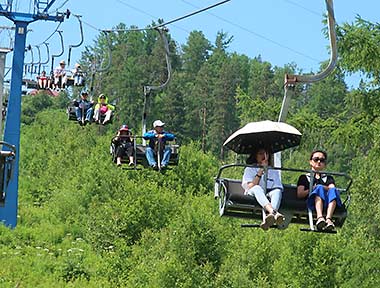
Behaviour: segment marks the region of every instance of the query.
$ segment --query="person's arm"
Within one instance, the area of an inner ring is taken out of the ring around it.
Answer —
[[[297,185],[297,198],[307,198],[309,194],[309,186],[308,181],[306,175],[301,175],[298,180]]]
[[[327,190],[331,188],[334,188],[335,186],[335,181],[333,177],[331,176],[326,176],[328,177],[327,182],[325,188],[325,190]]]
[[[164,132],[163,134],[164,136],[164,140],[170,141],[174,140],[175,136],[174,134],[168,132]]]
[[[259,185],[260,180],[263,175],[263,169],[259,168],[246,168],[244,172],[243,178],[242,185],[245,190],[248,190],[256,185]]]
[[[156,134],[154,132],[150,131],[145,133],[144,132],[143,138],[146,140],[154,139],[156,136]]]

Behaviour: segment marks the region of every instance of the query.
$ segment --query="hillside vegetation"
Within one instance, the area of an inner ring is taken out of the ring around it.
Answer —
[[[259,57],[253,59],[226,51],[231,38],[221,32],[213,45],[198,31],[191,32],[186,45],[179,50],[172,39],[174,77],[167,89],[152,96],[148,122],[160,118],[176,134],[181,145],[179,165],[163,174],[147,169],[128,171],[116,167],[109,156],[110,139],[120,124],[128,123],[136,134],[140,132],[141,106],[141,85],[155,81],[161,76],[163,58],[154,32],[120,33],[113,35],[113,68],[99,77],[94,94],[104,92],[117,102],[118,109],[114,124],[103,128],[94,125],[83,127],[67,120],[64,111],[68,98],[65,93],[54,99],[43,94],[24,97],[21,136],[18,226],[13,230],[0,225],[0,287],[254,287],[380,287],[379,261],[380,207],[378,168],[380,164],[379,79],[372,69],[379,60],[375,51],[357,51],[349,48],[367,32],[370,40],[380,39],[371,25],[358,19],[358,23],[348,24],[339,28],[341,65],[330,77],[318,83],[297,88],[288,121],[303,133],[301,146],[284,153],[284,167],[308,168],[309,152],[315,148],[327,149],[329,156],[329,170],[346,172],[353,177],[352,202],[345,225],[336,235],[299,232],[299,226],[292,225],[286,230],[241,229],[242,220],[220,218],[213,194],[213,181],[220,164],[232,161],[233,156],[221,150],[222,143],[229,134],[245,123],[265,119],[276,120],[281,103],[283,73],[298,72],[295,63],[283,68],[273,67]],[[357,89],[348,90],[344,81],[344,73],[361,71],[371,78]],[[101,50],[104,40],[99,36],[98,42],[83,53],[83,64],[95,49]],[[354,62],[346,49],[359,54]]]

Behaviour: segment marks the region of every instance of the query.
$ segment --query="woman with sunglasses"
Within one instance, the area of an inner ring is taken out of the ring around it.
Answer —
[[[309,194],[310,182],[310,173],[300,176],[297,185],[297,198],[307,198],[307,207],[312,210],[316,210],[317,218],[316,226],[318,231],[325,230],[329,231],[334,230],[335,226],[332,220],[332,216],[337,205],[341,207],[342,203],[338,191],[335,186],[335,180],[331,175],[327,175],[319,172],[326,170],[327,152],[320,150],[316,150],[311,153],[309,164],[310,162],[311,169],[314,173],[313,186],[313,191]],[[326,211],[326,219],[323,215],[324,210]]]

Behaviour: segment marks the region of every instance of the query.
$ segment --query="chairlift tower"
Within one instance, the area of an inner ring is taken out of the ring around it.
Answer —
[[[4,191],[6,196],[3,207],[0,204],[0,221],[13,229],[17,224],[18,188],[20,133],[21,102],[22,82],[25,52],[25,47],[27,32],[27,28],[28,24],[39,20],[63,22],[64,18],[69,16],[70,12],[62,13],[56,13],[56,15],[49,15],[48,11],[56,0],[34,0],[34,13],[25,13],[12,11],[13,0],[7,0],[6,4],[0,4],[0,15],[5,17],[12,21],[15,25],[15,32],[13,52],[10,92],[4,130],[4,142],[14,146],[16,153],[13,165],[13,173]],[[10,150],[5,144],[3,149]]]

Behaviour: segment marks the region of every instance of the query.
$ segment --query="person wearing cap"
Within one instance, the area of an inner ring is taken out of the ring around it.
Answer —
[[[96,123],[102,124],[104,125],[110,121],[113,112],[115,108],[112,104],[108,104],[108,98],[104,94],[100,94],[98,98],[98,102],[95,107],[94,112],[94,119]],[[101,119],[103,115],[105,116],[103,122],[101,123]]]
[[[174,140],[175,136],[174,134],[164,131],[164,127],[165,123],[164,124],[161,120],[157,120],[153,122],[153,130],[146,132],[143,136],[144,140],[149,140],[149,144],[146,149],[146,157],[149,164],[152,168],[157,169],[157,162],[154,156],[157,156],[157,153],[162,153],[163,155],[161,162],[161,168],[166,168],[169,162],[171,154],[171,148],[166,146],[166,141],[170,141]]]
[[[116,136],[112,139],[112,142],[115,146],[116,156],[116,160],[117,166],[121,166],[122,164],[122,157],[126,155],[129,157],[129,166],[133,166],[134,164],[133,151],[133,141],[132,134],[127,125],[122,125],[118,131]]]
[[[82,86],[83,84],[83,76],[84,74],[79,63],[76,63],[74,69],[72,70],[72,74],[74,81],[74,86]]]
[[[54,70],[53,77],[54,75],[54,89],[64,89],[66,85],[67,80],[65,66],[66,68],[66,64],[64,60],[61,60],[59,64]]]
[[[86,91],[82,91],[81,94],[81,99],[79,100],[74,101],[74,104],[76,112],[76,116],[79,124],[81,125],[85,125],[91,121],[91,119],[93,111],[93,101],[89,101],[88,98],[88,92]],[[83,122],[81,117],[85,117],[85,121]]]

